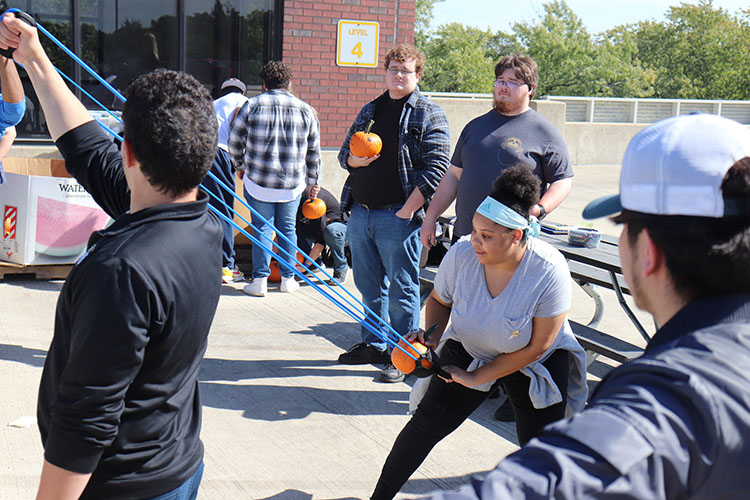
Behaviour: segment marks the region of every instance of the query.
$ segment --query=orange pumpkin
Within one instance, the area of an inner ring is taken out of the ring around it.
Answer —
[[[370,132],[371,128],[375,121],[371,120],[368,124],[364,132],[361,131],[354,134],[350,141],[350,151],[354,156],[363,157],[371,157],[379,154],[382,148],[382,139],[376,134]]]
[[[280,269],[279,264],[275,258],[272,258],[269,264],[270,274],[267,281],[277,283],[281,281]],[[299,252],[296,253],[296,258],[299,263],[304,263],[305,257]]]
[[[404,340],[400,340],[398,345],[418,359],[416,361],[398,347],[394,347],[392,351],[391,358],[393,365],[399,370],[407,374],[413,374],[419,377],[424,377],[432,372],[433,364],[426,356],[430,350],[416,339],[407,344]]]
[[[324,215],[325,215],[327,207],[324,201],[320,198],[315,198],[313,199],[309,199],[303,203],[302,209],[302,213],[305,218],[312,220],[318,219]]]

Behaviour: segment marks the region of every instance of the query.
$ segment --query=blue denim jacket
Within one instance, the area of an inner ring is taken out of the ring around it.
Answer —
[[[416,186],[428,202],[437,188],[449,165],[450,138],[448,121],[443,109],[422,95],[416,88],[404,105],[400,121],[398,167],[405,198],[408,198]],[[377,103],[387,97],[388,91],[363,107],[350,128],[337,158],[341,166],[351,172],[351,167],[347,165],[350,138],[357,132],[363,131],[374,115]],[[347,177],[341,196],[341,207],[343,211],[349,211],[352,204],[351,190],[352,176]],[[425,214],[425,208],[421,207],[414,215],[414,222],[421,225]]]

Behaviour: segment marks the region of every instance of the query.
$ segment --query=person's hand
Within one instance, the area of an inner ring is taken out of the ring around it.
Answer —
[[[308,190],[308,194],[310,199],[315,199],[319,193],[321,188],[318,184],[309,186]]]
[[[38,59],[44,52],[38,37],[38,32],[36,28],[31,26],[24,21],[18,18],[12,13],[5,13],[0,24],[0,47],[5,48],[14,48],[13,59],[25,66],[31,61]]]
[[[439,377],[449,383],[455,382],[470,388],[477,384],[474,381],[474,376],[472,372],[468,372],[455,366],[443,366],[442,369],[451,375],[451,379],[447,379],[443,377]]]
[[[368,166],[374,161],[378,159],[381,155],[377,155],[370,157],[360,157],[354,155],[350,153],[347,162],[350,167],[355,168],[359,168]]]
[[[411,220],[413,217],[414,212],[408,210],[404,207],[400,209],[395,213],[396,217],[406,220]]]
[[[436,229],[436,221],[429,219],[425,219],[420,230],[420,239],[422,243],[425,248],[429,249],[437,244]]]

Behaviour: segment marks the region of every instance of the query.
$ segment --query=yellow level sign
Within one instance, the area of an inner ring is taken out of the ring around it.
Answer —
[[[336,63],[340,66],[354,66],[377,67],[379,31],[379,23],[374,22],[351,20],[338,20],[338,29],[336,54]]]

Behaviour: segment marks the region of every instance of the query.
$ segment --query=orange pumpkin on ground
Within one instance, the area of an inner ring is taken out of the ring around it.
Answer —
[[[433,366],[432,362],[423,356],[430,350],[416,339],[407,344],[404,340],[399,340],[398,345],[418,359],[416,361],[396,346],[392,349],[391,360],[394,366],[399,370],[407,374],[413,374],[417,376],[426,376],[426,374],[431,373]]]
[[[370,132],[371,128],[374,123],[371,119],[365,130],[354,134],[350,141],[350,151],[354,156],[363,157],[371,157],[379,154],[382,148],[382,139],[376,134]]]
[[[268,282],[278,283],[281,281],[280,268],[276,258],[272,258],[270,264],[269,263],[270,274],[268,278]],[[296,258],[299,263],[304,263],[305,257],[299,252],[296,253]]]
[[[303,203],[302,209],[302,213],[306,219],[315,220],[325,215],[327,207],[324,201],[320,198],[316,198],[312,199],[309,199]]]

